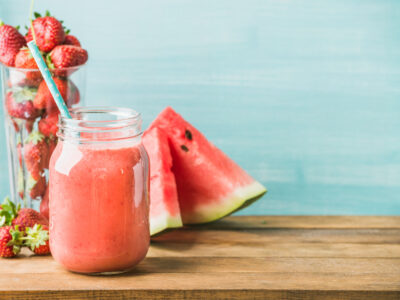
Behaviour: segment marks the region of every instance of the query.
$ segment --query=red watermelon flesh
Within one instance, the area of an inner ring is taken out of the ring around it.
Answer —
[[[204,135],[186,121],[169,106],[153,121],[149,128],[161,128],[167,134],[173,162],[172,167],[177,186],[179,203],[183,224],[194,224],[210,222],[221,218],[248,205],[266,193],[265,187],[255,180],[219,149],[206,139]]]
[[[182,222],[180,212],[176,185],[174,175],[171,170],[172,164],[172,158],[169,149],[167,137],[161,129],[154,128],[145,132],[142,139],[142,142],[148,154],[150,162],[150,234],[153,235],[161,232],[169,228],[176,228],[182,226]]]

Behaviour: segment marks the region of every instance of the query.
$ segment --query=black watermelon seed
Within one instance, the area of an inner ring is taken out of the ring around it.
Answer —
[[[185,151],[186,152],[190,151],[189,150],[185,145],[181,145],[181,149]]]
[[[185,131],[185,136],[188,140],[192,140],[192,133],[188,130]]]

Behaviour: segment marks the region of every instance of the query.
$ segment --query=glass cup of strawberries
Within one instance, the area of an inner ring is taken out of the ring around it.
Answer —
[[[3,97],[7,144],[11,195],[13,202],[20,203],[22,207],[35,208],[48,216],[48,169],[50,157],[57,143],[57,138],[59,111],[43,78],[29,50],[26,46],[27,42],[35,38],[37,46],[41,51],[58,89],[69,108],[83,105],[83,98],[85,90],[87,51],[81,47],[79,40],[65,29],[60,21],[46,13],[45,17],[35,14],[36,18],[24,37],[16,28],[5,24],[0,21],[0,65],[2,77]]]

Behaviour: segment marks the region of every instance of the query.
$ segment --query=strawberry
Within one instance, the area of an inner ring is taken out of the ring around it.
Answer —
[[[12,225],[16,226],[17,224],[21,230],[23,230],[27,227],[32,227],[36,224],[44,225],[48,225],[48,220],[40,213],[33,209],[29,208],[23,208],[18,211],[16,218],[13,219],[12,224]]]
[[[53,69],[56,68],[65,68],[77,66],[84,64],[88,59],[88,54],[86,50],[80,47],[71,45],[61,45],[54,48],[46,57],[49,68]]]
[[[49,52],[55,47],[63,43],[65,38],[65,33],[62,25],[56,18],[49,16],[39,17],[34,20],[31,27],[30,27],[26,37],[25,37],[27,42],[33,40],[32,27],[33,26],[34,33],[36,38],[36,42],[39,49],[44,52]]]
[[[25,164],[34,182],[31,182],[31,188],[33,188],[42,176],[43,170],[47,167],[46,164],[48,160],[48,146],[45,139],[44,135],[37,131],[33,131],[28,137],[25,141],[24,148],[24,156]]]
[[[36,199],[43,196],[45,192],[46,186],[46,178],[43,176],[39,177],[39,179],[37,180],[33,179],[33,177],[31,175],[28,179],[27,184],[28,189],[30,198],[35,199]]]
[[[40,213],[49,220],[49,185],[47,185],[46,191],[41,201],[40,206]]]
[[[0,257],[10,258],[11,257],[15,257],[20,251],[22,243],[22,236],[23,234],[19,231],[18,226],[14,227],[15,226],[5,226],[0,228]]]
[[[67,106],[71,106],[73,104],[79,103],[80,99],[79,91],[75,85],[72,81],[63,79],[56,77],[53,78],[60,93],[67,105]],[[43,81],[39,86],[35,99],[33,101],[34,106],[38,109],[46,109],[48,112],[53,111],[58,111],[57,106],[48,88],[46,83]]]
[[[17,54],[15,60],[15,67],[19,68],[28,69],[34,69],[39,71],[26,71],[25,74],[25,79],[22,83],[25,85],[32,86],[38,86],[38,85],[42,80],[42,76],[32,55],[29,49],[23,46]]]
[[[15,67],[19,68],[30,69],[38,69],[38,67],[29,49],[25,47],[24,47],[20,49],[15,58]]]
[[[68,34],[65,36],[64,45],[72,45],[76,46],[81,47],[81,45],[79,41],[75,36]]]
[[[3,202],[0,206],[0,227],[7,225],[11,225],[12,224],[12,220],[16,217],[19,209],[19,206],[15,206],[15,204],[14,203],[10,201],[9,197],[6,197],[3,201]]]
[[[48,226],[44,225],[36,224],[32,227],[26,229],[26,236],[21,239],[24,240],[24,244],[32,250],[35,254],[40,255],[46,255],[50,254],[49,239],[49,235]]]
[[[51,111],[44,116],[38,123],[38,127],[40,132],[45,136],[48,137],[52,136],[56,136],[58,129],[59,112],[55,110]]]
[[[36,95],[36,90],[32,88],[25,87],[23,88],[15,88],[14,91],[10,91],[6,94],[5,105],[9,115],[12,117],[24,119],[29,120],[34,120],[40,115],[40,111],[35,108],[32,101]]]
[[[15,58],[21,47],[25,46],[26,42],[23,36],[19,33],[17,29],[9,25],[5,25],[0,19],[0,62],[8,66],[14,66]]]

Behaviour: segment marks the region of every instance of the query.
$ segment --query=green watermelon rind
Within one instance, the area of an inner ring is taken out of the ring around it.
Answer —
[[[170,216],[170,215],[166,213],[164,214],[156,217],[152,217],[150,223],[150,235],[153,236],[158,234],[168,229],[174,228],[178,228],[183,226],[183,224],[180,216],[174,217]]]
[[[236,188],[232,193],[222,199],[219,199],[214,202],[214,204],[208,203],[202,207],[196,206],[194,213],[188,215],[187,212],[183,219],[183,223],[189,225],[200,224],[212,222],[218,220],[246,207],[254,202],[260,198],[267,193],[267,189],[263,185],[256,181],[255,181],[250,184],[245,186]]]

